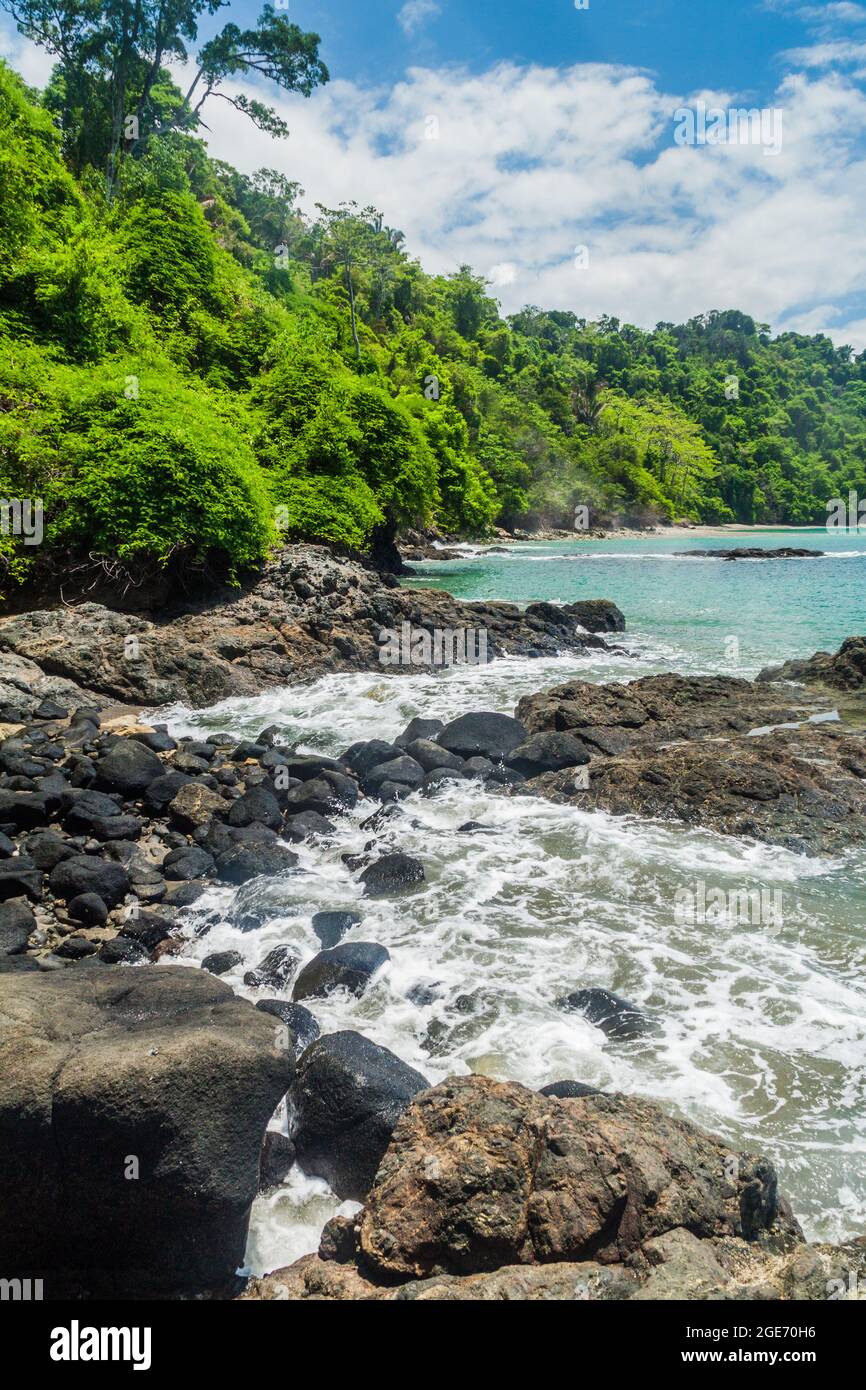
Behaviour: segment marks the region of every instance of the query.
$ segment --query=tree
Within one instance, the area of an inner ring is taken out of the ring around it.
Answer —
[[[323,219],[323,239],[320,268],[327,272],[329,267],[340,267],[349,300],[352,337],[357,361],[362,357],[357,325],[356,290],[356,275],[359,268],[369,262],[372,253],[374,220],[378,215],[372,207],[359,212],[357,202],[342,203],[338,209],[330,209],[321,204],[316,205]]]
[[[149,134],[202,126],[202,109],[213,96],[223,98],[270,134],[286,136],[286,125],[273,109],[244,94],[229,94],[220,89],[227,79],[254,75],[268,79],[288,91],[299,91],[308,97],[315,86],[328,80],[328,71],[318,56],[319,35],[306,33],[266,5],[253,30],[228,24],[197,53],[195,76],[185,96],[175,88],[163,65],[171,61],[185,62],[196,39],[200,16],[216,14],[226,0],[111,0],[101,5],[92,0],[0,0],[0,5],[12,15],[21,33],[59,59],[52,83],[52,101],[60,116],[68,155],[76,169],[106,161],[109,192],[113,192],[121,159]]]

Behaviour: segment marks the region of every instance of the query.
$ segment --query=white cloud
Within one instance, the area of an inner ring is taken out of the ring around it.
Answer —
[[[437,0],[407,0],[398,13],[397,20],[406,35],[411,37],[429,20],[434,18],[442,12]]]
[[[227,107],[210,113],[212,151],[249,171],[263,164],[279,167],[307,188],[307,207],[351,197],[380,207],[388,224],[405,230],[408,250],[433,272],[450,272],[465,262],[487,270],[506,313],[532,302],[593,317],[606,312],[647,327],[661,319],[678,321],[708,309],[737,307],[781,329],[819,318],[834,339],[866,346],[862,323],[836,328],[866,279],[866,163],[860,146],[866,129],[866,95],[839,73],[787,77],[772,100],[784,111],[784,145],[780,156],[767,160],[759,146],[675,147],[673,113],[687,98],[662,91],[646,73],[597,63],[559,69],[501,64],[484,73],[415,68],[395,87],[373,91],[340,81],[316,92],[309,102],[293,98],[281,104],[293,134],[277,145],[254,130]],[[589,248],[589,265],[578,269],[574,247]],[[707,104],[726,105],[731,94],[705,93]],[[424,139],[431,114],[438,118],[438,139]]]
[[[21,36],[8,17],[4,16],[0,20],[0,55],[23,79],[30,86],[41,88],[46,85],[55,62],[54,57]]]

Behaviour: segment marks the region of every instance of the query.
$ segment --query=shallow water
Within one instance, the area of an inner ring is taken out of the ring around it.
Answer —
[[[191,964],[213,950],[236,948],[248,958],[227,980],[249,997],[242,971],[280,943],[295,943],[308,959],[319,947],[309,922],[317,910],[360,905],[365,920],[348,938],[379,941],[391,951],[391,963],[364,998],[315,1002],[323,1031],[356,1027],[435,1080],[471,1070],[536,1085],[568,1077],[650,1097],[743,1146],[769,1153],[809,1237],[839,1239],[866,1227],[866,865],[862,854],[817,861],[707,832],[488,794],[473,784],[453,784],[433,798],[409,797],[383,838],[424,861],[428,880],[410,895],[393,901],[365,902],[339,854],[361,849],[371,833],[360,829],[371,803],[344,819],[334,847],[300,847],[300,870],[239,890],[211,888],[192,919],[216,909],[215,924],[186,950]],[[670,540],[579,544],[594,559],[568,560],[563,546],[520,547],[514,556],[481,556],[435,568],[436,581],[463,597],[567,600],[610,596],[627,614],[629,659],[600,653],[545,661],[506,660],[440,674],[330,676],[304,687],[226,702],[207,711],[163,710],[175,733],[228,730],[241,736],[273,723],[304,747],[339,752],[358,738],[393,737],[418,713],[449,718],[469,708],[512,711],[520,695],[570,677],[625,680],[656,670],[721,670],[742,674],[862,632],[866,538],[848,537],[836,558],[816,561],[738,562],[671,560]],[[340,1205],[321,1183],[295,1174],[285,1188],[255,1205],[247,1260],[256,1271],[284,1264],[316,1246],[321,1225]],[[583,985],[605,985],[645,1008],[659,1022],[658,1034],[639,1043],[613,1043],[585,1020],[556,1009],[557,996]],[[756,890],[775,892],[780,916],[690,923],[677,909],[677,892]],[[240,906],[265,893],[280,912],[256,933],[241,934],[231,920]],[[837,537],[786,532],[732,543],[828,547]],[[405,996],[419,982],[435,986],[436,1001],[420,1009]],[[739,662],[732,664],[723,639],[740,633]],[[471,818],[490,828],[467,835],[457,828]]]

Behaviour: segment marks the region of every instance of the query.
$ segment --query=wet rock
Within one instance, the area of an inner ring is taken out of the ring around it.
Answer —
[[[0,1139],[5,1157],[0,1206],[0,1267],[44,1273],[56,1297],[66,1288],[104,1297],[170,1296],[228,1289],[243,1258],[251,1203],[258,1189],[259,1159],[264,1130],[295,1071],[291,1057],[275,1048],[269,1022],[207,972],[174,966],[119,971],[86,961],[68,970],[0,978]],[[129,1181],[129,1154],[138,1157],[138,1181]]]
[[[563,1080],[547,1084],[539,1090],[539,1095],[561,1099],[573,1099],[593,1095],[601,1094],[599,1089],[588,1084],[573,1080]]]
[[[294,843],[299,843],[313,836],[329,836],[336,833],[336,829],[332,822],[325,817],[315,812],[305,812],[288,817],[283,828],[283,838]]]
[[[397,1121],[413,1097],[428,1086],[427,1079],[386,1049],[379,1047],[357,1032],[347,1031],[327,1035],[311,1045],[302,1056],[288,1095],[295,1118],[292,1136],[302,1170],[324,1178],[341,1199],[363,1200],[366,1196]]]
[[[527,731],[519,720],[503,714],[488,712],[480,712],[461,716],[447,724],[436,738],[440,746],[462,758],[485,757],[494,762],[504,760],[526,739]]]
[[[375,943],[353,942],[339,945],[319,953],[302,969],[294,986],[292,1000],[326,996],[337,989],[345,989],[358,997],[365,992],[373,978],[391,957],[387,949]]]
[[[533,735],[515,749],[507,758],[508,767],[516,770],[528,778],[547,772],[583,765],[590,761],[590,754],[584,742],[573,734],[566,732],[546,732]]]
[[[75,855],[58,863],[49,875],[49,888],[54,896],[69,901],[81,895],[92,893],[101,898],[110,909],[123,901],[130,889],[130,878],[125,868],[118,863],[93,855]]]
[[[605,989],[593,987],[580,989],[559,998],[556,1002],[558,1007],[566,1011],[579,1013],[611,1038],[617,1040],[631,1040],[644,1036],[654,1029],[653,1021],[636,1006],[619,996]]]
[[[255,967],[244,974],[244,983],[253,988],[268,988],[280,990],[285,988],[295,973],[300,963],[300,956],[288,946],[278,946],[269,952]]]
[[[611,632],[624,632],[626,626],[625,617],[615,604],[608,600],[584,600],[564,605],[564,610],[583,628],[590,633]]]
[[[201,968],[216,976],[221,976],[243,963],[243,956],[237,950],[225,950],[225,951],[209,953],[201,962]]]
[[[393,784],[413,790],[419,787],[424,779],[424,769],[411,757],[405,755],[385,763],[377,765],[366,774],[363,779],[364,790],[370,795],[377,795],[385,784]]]
[[[268,1129],[265,1134],[260,1157],[259,1192],[268,1192],[279,1186],[284,1182],[295,1162],[295,1146],[283,1133]]]
[[[423,768],[424,772],[431,772],[437,769],[444,768],[459,770],[463,769],[463,760],[455,754],[449,752],[438,744],[428,739],[418,738],[406,745],[406,754]]]
[[[328,949],[337,945],[346,933],[362,921],[362,914],[352,910],[343,911],[327,911],[319,912],[313,915],[311,924],[313,930],[319,939],[323,948]]]
[[[411,743],[418,740],[425,741],[433,740],[444,727],[444,722],[439,719],[417,717],[412,719],[402,734],[394,741],[398,747],[408,749]]]
[[[289,818],[306,813],[314,813],[325,818],[340,811],[341,801],[334,789],[323,777],[317,777],[289,790],[284,797],[284,805]]]
[[[98,959],[106,964],[112,965],[119,964],[128,965],[145,963],[148,959],[148,953],[145,947],[139,942],[127,937],[118,936],[103,943],[98,952]]]
[[[415,886],[426,879],[422,861],[401,852],[382,856],[363,871],[360,877],[366,894],[371,897],[390,896]]]
[[[807,660],[793,660],[785,663],[781,666],[762,670],[756,678],[759,683],[783,681],[817,682],[839,691],[853,691],[862,689],[866,682],[866,636],[854,636],[845,639],[837,653],[817,652]]]
[[[399,759],[403,754],[403,749],[394,744],[375,739],[353,744],[342,756],[342,761],[346,764],[362,779],[377,766]]]
[[[290,1032],[293,1040],[293,1053],[296,1058],[300,1057],[307,1047],[320,1036],[320,1027],[313,1013],[302,1005],[282,999],[265,999],[257,1002],[255,1008],[276,1017]]]
[[[140,911],[126,920],[121,928],[121,935],[138,943],[149,951],[153,951],[161,942],[170,937],[176,928],[175,920],[155,912],[147,911]]]

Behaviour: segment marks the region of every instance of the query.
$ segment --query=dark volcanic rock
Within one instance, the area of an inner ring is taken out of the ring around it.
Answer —
[[[323,836],[328,836],[336,833],[336,829],[332,822],[325,817],[315,812],[309,811],[288,817],[282,832],[285,839],[294,843],[299,843],[314,835]]]
[[[202,877],[213,872],[215,865],[213,857],[199,846],[180,846],[168,854],[162,864],[162,872],[166,879],[186,881]]]
[[[317,1020],[310,1010],[299,1004],[282,999],[265,999],[257,1002],[255,1008],[274,1017],[292,1034],[292,1050],[297,1059],[320,1035],[320,1028]]]
[[[543,1096],[561,1099],[573,1099],[593,1095],[601,1094],[600,1090],[587,1084],[573,1080],[564,1080],[550,1083],[540,1089],[539,1094]]]
[[[840,691],[853,691],[862,689],[866,683],[866,636],[856,636],[846,639],[837,653],[819,652],[806,660],[792,660],[779,667],[764,669],[757,677],[757,681],[763,683],[782,680],[807,683],[818,682]]]
[[[97,895],[111,908],[120,903],[130,890],[130,879],[126,870],[121,864],[92,855],[75,855],[58,863],[49,875],[49,887],[54,896],[69,901],[83,894],[92,893]]]
[[[313,930],[319,939],[323,948],[328,949],[337,945],[351,928],[361,923],[362,917],[360,913],[352,910],[344,911],[325,911],[314,914],[311,923]]]
[[[239,798],[232,803],[228,818],[228,825],[244,827],[254,823],[263,824],[272,830],[279,830],[282,825],[282,812],[275,796],[265,787],[261,785],[251,787]]]
[[[104,926],[108,918],[108,907],[102,898],[93,892],[86,892],[75,897],[68,904],[68,910],[70,917],[83,924],[93,926]]]
[[[425,875],[422,863],[413,857],[400,853],[396,853],[383,856],[365,869],[361,875],[365,893],[370,897],[388,896],[402,891],[424,881]]]
[[[574,618],[579,625],[590,633],[610,632],[624,632],[626,626],[625,617],[616,605],[608,600],[585,600],[564,605],[564,611]]]
[[[743,560],[760,560],[802,558],[818,558],[823,556],[826,552],[811,549],[791,547],[770,548],[754,547],[737,547],[725,549],[708,549],[680,552],[684,557],[705,558],[716,558],[728,561]]]
[[[387,949],[375,943],[354,942],[342,944],[321,952],[305,965],[294,984],[293,1000],[325,996],[342,987],[357,997],[364,993],[373,977],[391,957]]]
[[[341,1199],[364,1200],[398,1119],[414,1095],[428,1087],[427,1079],[386,1049],[378,1046],[357,1032],[347,1031],[327,1035],[311,1045],[301,1057],[288,1097],[295,1116],[292,1136],[299,1162],[304,1171],[324,1178]]]
[[[45,1276],[55,1297],[65,1288],[105,1297],[178,1294],[227,1288],[243,1260],[250,1206],[258,1189],[259,1157],[265,1127],[294,1073],[292,1057],[274,1047],[270,1023],[206,971],[162,966],[120,972],[87,962],[70,970],[0,978],[0,1141],[4,1154],[4,1179],[0,1193],[0,1267]]]
[[[25,854],[11,858],[0,860],[0,902],[23,897],[38,902],[41,896],[43,880],[43,874]]]
[[[26,950],[29,936],[36,929],[36,919],[25,898],[5,900],[0,905],[0,955],[5,956],[17,955]]]
[[[118,964],[139,964],[148,960],[148,952],[142,944],[130,938],[118,936],[103,943],[98,952],[98,957],[103,963],[111,965]]]
[[[590,753],[585,743],[574,734],[567,732],[545,732],[532,735],[509,754],[506,761],[508,766],[530,778],[542,773],[587,764],[590,760]]]
[[[276,845],[260,844],[239,844],[218,857],[216,866],[219,878],[230,883],[241,885],[260,875],[274,875],[286,872],[298,863],[297,855]]]
[[[226,950],[224,951],[211,953],[202,960],[201,968],[216,976],[221,976],[243,962],[243,956],[237,950]]]
[[[652,1021],[636,1006],[617,995],[603,988],[593,987],[575,991],[557,1000],[557,1006],[567,1011],[579,1013],[599,1028],[609,1037],[616,1040],[630,1040],[641,1037],[652,1030]]]
[[[295,1146],[285,1135],[273,1130],[267,1130],[264,1137],[260,1159],[259,1188],[260,1192],[267,1192],[282,1184],[295,1162]]]
[[[98,784],[110,791],[117,791],[128,797],[145,791],[152,781],[164,774],[166,769],[156,754],[144,745],[132,739],[118,739],[98,764]]]
[[[526,740],[527,730],[519,720],[506,715],[489,712],[482,712],[463,715],[447,724],[437,737],[437,741],[443,748],[464,758],[480,756],[496,761],[502,761]]]
[[[295,973],[300,962],[300,956],[288,946],[283,945],[273,949],[252,969],[244,973],[244,983],[254,988],[284,989]]]

